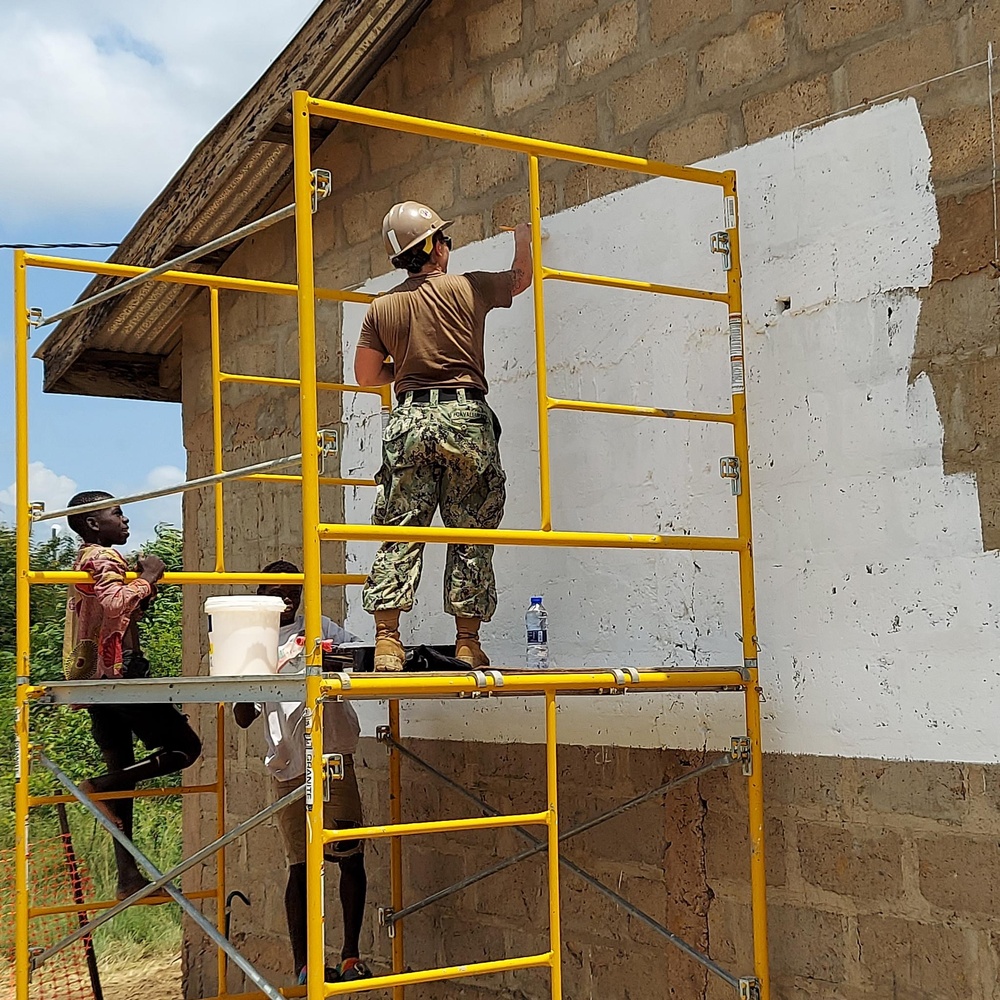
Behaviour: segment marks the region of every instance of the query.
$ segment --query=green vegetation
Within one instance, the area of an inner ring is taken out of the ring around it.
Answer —
[[[0,524],[0,852],[13,848],[15,616],[15,537],[13,529]],[[103,771],[103,761],[91,737],[87,712],[35,705],[31,712],[33,740],[75,780]],[[180,909],[173,905],[133,907],[97,931],[98,952],[131,959],[178,947],[180,938]],[[64,586],[36,586],[31,588],[31,679],[52,680],[62,677],[62,649],[66,596]],[[143,649],[156,677],[180,673],[182,644],[182,600],[179,586],[163,586],[139,627]],[[164,869],[181,860],[181,804],[178,798],[137,799],[134,824],[136,843]],[[69,808],[75,851],[89,871],[97,898],[113,898],[116,877],[111,837],[80,807]],[[32,568],[42,570],[71,569],[76,547],[75,539],[61,535],[32,543]],[[138,549],[160,556],[172,572],[181,569],[182,535],[169,525],[159,525],[154,539]],[[41,807],[31,811],[31,838],[35,840],[59,835],[55,808]],[[33,792],[44,795],[57,790],[49,774],[35,767],[31,778]],[[7,896],[11,888],[0,875],[0,895]]]

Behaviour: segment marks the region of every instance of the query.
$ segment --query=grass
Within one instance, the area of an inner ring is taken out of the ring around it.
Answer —
[[[102,926],[95,934],[95,947],[104,965],[123,965],[166,952],[178,952],[181,941],[181,909],[176,903],[151,906],[133,906]],[[180,799],[139,799],[135,807],[135,840],[140,849],[164,871],[182,861],[182,828]],[[90,816],[78,817],[74,830],[74,844],[80,857],[85,860],[98,898],[113,899],[117,886],[117,874],[111,837]]]
[[[178,905],[171,903],[131,907],[95,931],[95,947],[103,968],[118,968],[167,953],[178,954],[181,942],[181,911]],[[178,797],[136,800],[134,827],[135,843],[163,871],[175,865],[182,859],[182,835],[181,802]],[[69,813],[74,852],[89,874],[94,899],[113,899],[117,888],[117,875],[112,838],[91,816],[78,807],[70,806]],[[33,842],[59,836],[54,809],[38,809],[32,818],[31,837]],[[0,875],[0,893],[8,899],[0,900],[0,910],[7,911],[12,888],[12,871],[10,867]],[[12,925],[0,926],[0,954],[12,953]]]

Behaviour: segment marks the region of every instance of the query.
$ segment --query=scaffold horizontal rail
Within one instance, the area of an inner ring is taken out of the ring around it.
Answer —
[[[516,529],[468,529],[431,526],[381,525],[324,523],[318,527],[322,540],[353,541],[425,542],[455,544],[494,545],[519,545],[553,547],[582,547],[695,551],[722,551],[739,552],[747,548],[747,543],[739,537],[725,536],[671,535],[582,531]]]
[[[233,585],[286,584],[303,584],[303,574],[283,573],[266,574],[259,571],[168,572],[159,581],[163,584],[209,586]],[[77,571],[46,571],[29,571],[27,575],[28,582],[33,585],[64,584],[88,582],[92,579],[87,573]],[[323,586],[363,585],[367,578],[365,574],[355,574],[323,573],[319,579]],[[135,579],[138,574],[128,573],[126,579]]]
[[[323,696],[356,700],[383,700],[388,698],[437,699],[488,694],[492,696],[536,696],[550,690],[568,693],[594,694],[604,691],[652,692],[661,691],[742,691],[746,683],[740,668],[631,668],[629,673],[611,668],[570,671],[544,671],[505,672],[502,668],[492,669],[489,674],[477,671],[446,673],[331,673],[323,676]],[[27,687],[27,695],[43,704],[76,705],[146,703],[192,704],[302,701],[305,694],[306,675],[226,676],[198,676],[50,682]]]
[[[90,795],[91,801],[103,801],[123,799],[154,798],[212,793],[216,793],[218,789],[216,783],[211,784],[172,786],[94,793]],[[53,795],[29,796],[30,807],[64,804],[77,801],[71,794]]]
[[[552,953],[543,953],[534,955],[515,958],[464,964],[455,966],[378,976],[371,979],[325,985],[325,995],[329,997],[379,989],[388,989],[398,986],[416,985],[424,983],[496,974],[507,971],[514,971],[551,965],[553,961]]]
[[[307,96],[306,105],[310,114],[353,123],[471,144],[504,149],[523,154],[540,156],[657,176],[663,176],[715,186],[724,187],[727,181],[726,173],[699,168],[673,165],[654,160],[478,128],[442,122],[315,98]]]
[[[534,825],[546,825],[551,817],[547,811],[532,813],[504,815],[498,813],[491,816],[446,820],[406,823],[324,830],[324,841],[328,843],[343,840],[364,840],[383,839],[388,837],[411,836],[448,832],[460,833],[465,831]]]
[[[91,900],[81,904],[73,904],[32,907],[28,908],[28,916],[32,919],[59,914],[88,913],[92,911],[102,911],[119,905],[120,901],[116,900]],[[217,895],[216,890],[198,890],[185,893],[188,899],[193,900],[214,899]],[[160,896],[154,898],[143,898],[129,905],[154,906],[172,903],[171,899]]]
[[[672,419],[733,424],[735,419],[732,413],[705,411],[695,411],[636,405],[607,403],[549,397],[546,406],[551,410],[562,410]]]
[[[544,278],[568,282],[687,298],[728,304],[730,295],[726,292],[691,288],[617,277],[584,273],[544,267],[541,272]]]
[[[156,275],[154,280],[166,283],[179,284],[233,291],[272,294],[291,297],[297,295],[297,286],[291,283],[224,275],[179,271],[167,271]],[[110,276],[130,276],[147,274],[152,268],[70,258],[55,257],[44,255],[24,254],[25,265],[43,268]],[[324,288],[316,288],[316,298],[329,301],[343,301],[365,304],[371,303],[376,296],[358,291]]]

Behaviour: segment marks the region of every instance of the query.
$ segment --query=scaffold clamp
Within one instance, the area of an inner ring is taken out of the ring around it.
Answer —
[[[760,984],[760,980],[755,977],[741,977],[739,981],[739,990],[740,1000],[760,1000],[761,996]]]
[[[323,802],[329,802],[331,793],[331,781],[344,779],[345,770],[343,753],[324,753],[322,757],[323,773]]]
[[[311,171],[312,207],[312,212],[315,214],[318,208],[319,201],[325,198],[331,193],[332,187],[332,175],[330,171],[322,168],[316,168]]]
[[[741,471],[739,458],[735,456],[727,456],[720,459],[720,476],[725,479],[730,479],[732,482],[732,495],[739,496],[742,490],[741,485]]]
[[[350,676],[345,670],[340,672],[333,672],[327,675],[328,677],[335,678],[339,681],[342,691],[350,690],[352,685]]]
[[[379,906],[377,911],[379,926],[384,927],[387,931],[388,937],[392,940],[395,936],[395,924],[392,918],[395,912],[391,907],[383,907]]]
[[[30,502],[28,506],[29,510],[29,516],[32,521],[39,520],[41,514],[43,514],[45,510],[45,506],[44,502]]]
[[[27,311],[28,315],[27,320],[30,327],[34,328],[38,328],[41,324],[43,313],[42,309],[38,307],[29,307]]]
[[[391,738],[391,730],[389,726],[385,725],[376,726],[376,738],[377,742],[389,744]]]
[[[742,772],[744,776],[750,776],[752,773],[752,765],[751,742],[749,737],[743,736],[731,737],[731,749],[730,753],[734,762],[740,762],[742,765]]]
[[[731,250],[730,237],[728,231],[719,231],[711,234],[711,251],[715,253],[724,255],[724,270],[731,270]]]

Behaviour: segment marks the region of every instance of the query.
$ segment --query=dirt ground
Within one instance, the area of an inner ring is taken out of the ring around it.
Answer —
[[[173,957],[154,958],[146,961],[134,968],[116,967],[101,973],[102,990],[105,1000],[182,1000],[181,983],[181,961],[179,956]]]

